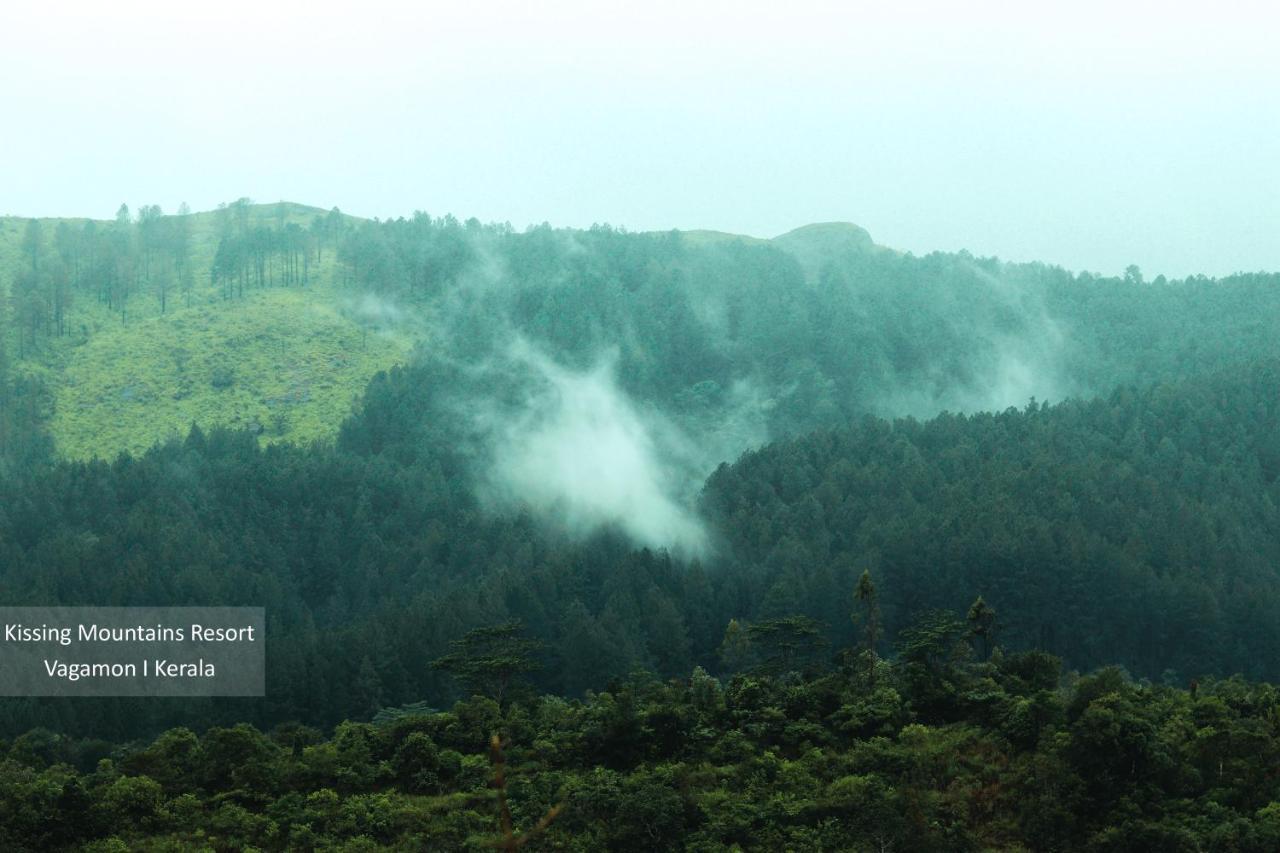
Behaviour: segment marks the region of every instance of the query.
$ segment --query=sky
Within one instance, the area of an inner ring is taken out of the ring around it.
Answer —
[[[390,2],[61,2],[0,6],[0,215],[111,217],[121,202],[200,210],[244,196],[263,203],[285,199],[383,219],[423,211],[488,221],[582,227],[601,221],[632,230],[707,228],[767,237],[816,221],[856,221],[881,244],[918,253],[959,250],[1111,274],[1137,263],[1148,277],[1280,269],[1280,52],[1273,49],[1280,16],[1265,3],[1009,2],[754,2]]]

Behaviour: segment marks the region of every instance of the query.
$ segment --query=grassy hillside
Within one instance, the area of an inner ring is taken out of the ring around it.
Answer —
[[[120,451],[138,452],[174,434],[184,434],[190,425],[250,427],[263,443],[285,440],[304,442],[331,437],[372,374],[405,360],[413,344],[409,336],[370,331],[351,310],[352,291],[338,287],[335,250],[322,251],[311,267],[308,286],[247,290],[243,298],[227,299],[209,274],[231,211],[222,209],[188,215],[194,283],[189,292],[170,287],[163,310],[159,294],[143,285],[130,295],[125,310],[113,308],[83,289],[74,292],[67,310],[66,335],[44,337],[22,348],[11,330],[9,345],[18,373],[39,375],[53,396],[48,426],[59,454],[71,458],[112,457]],[[832,252],[874,250],[867,232],[849,224],[827,224],[798,229],[772,242],[815,265]],[[26,264],[22,243],[29,219],[3,216],[0,220],[0,292],[9,295]],[[242,227],[281,229],[292,224],[308,229],[326,210],[282,202],[247,206]],[[710,231],[689,231],[683,237],[692,247],[737,242],[768,246],[768,240]],[[45,258],[56,255],[56,230],[63,224],[80,233],[88,219],[41,219]]]
[[[441,371],[500,362],[518,335],[557,361],[581,370],[617,348],[619,381],[627,396],[675,411],[690,435],[705,436],[713,423],[744,439],[707,453],[725,461],[764,436],[796,435],[870,412],[893,415],[1000,409],[1028,401],[1105,393],[1118,385],[1184,377],[1280,355],[1280,346],[1266,321],[1280,306],[1280,277],[1265,275],[1179,281],[1099,278],[1038,264],[1006,264],[961,253],[914,256],[877,246],[867,232],[849,223],[816,223],[766,241],[714,232],[632,234],[607,228],[523,230],[419,215],[376,224],[291,204],[246,206],[239,202],[217,211],[159,220],[145,215],[132,227],[46,220],[39,269],[23,246],[27,220],[0,219],[0,282],[14,289],[6,352],[49,390],[27,393],[28,413],[43,411],[60,453],[78,458],[140,448],[197,423],[251,426],[263,441],[307,440],[332,436],[350,401],[378,370],[405,360],[418,335],[376,336],[375,325],[427,327],[420,312],[429,311],[436,337],[424,347]],[[160,291],[185,268],[195,275],[190,287],[175,284]],[[182,265],[182,224],[190,225],[189,263]],[[512,383],[513,400],[533,381],[524,375]],[[470,390],[474,376],[455,383]]]
[[[91,335],[85,344],[72,350],[55,379],[55,410],[50,429],[60,453],[75,458],[110,455],[121,450],[138,452],[193,423],[252,428],[265,441],[285,439],[307,441],[332,435],[371,375],[403,358],[408,345],[398,338],[367,333],[336,310],[322,292],[276,290],[256,293],[230,307],[197,304],[166,317],[152,316]]]
[[[372,374],[405,359],[412,343],[407,338],[369,331],[344,310],[349,294],[340,294],[334,286],[335,258],[326,251],[312,267],[309,286],[246,291],[244,299],[225,300],[208,273],[220,238],[220,211],[191,214],[191,263],[195,280],[189,296],[172,289],[163,315],[158,295],[143,291],[130,297],[126,312],[115,311],[86,293],[76,293],[68,310],[68,335],[43,339],[35,349],[21,353],[10,343],[18,371],[40,375],[52,392],[54,405],[49,427],[59,453],[70,458],[111,457],[123,450],[138,452],[171,435],[185,433],[191,424],[247,426],[258,432],[263,443],[284,440],[303,442],[331,437]],[[23,263],[21,244],[28,220],[10,217],[0,219],[0,286],[8,290]],[[277,228],[294,222],[305,228],[324,210],[283,202],[249,207],[249,224]],[[78,230],[86,220],[42,220],[48,254],[57,225],[64,221]]]

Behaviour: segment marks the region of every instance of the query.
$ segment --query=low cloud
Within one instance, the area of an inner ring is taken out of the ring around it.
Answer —
[[[707,533],[683,499],[690,473],[681,462],[696,456],[678,430],[657,413],[639,409],[618,386],[615,377],[616,356],[606,355],[590,370],[576,371],[563,366],[519,338],[503,359],[508,370],[518,373],[523,390],[520,400],[479,410],[476,416],[490,438],[491,454],[486,490],[490,499],[506,506],[523,505],[562,526],[570,535],[583,536],[606,527],[620,528],[640,544],[666,548],[693,557],[708,549]]]

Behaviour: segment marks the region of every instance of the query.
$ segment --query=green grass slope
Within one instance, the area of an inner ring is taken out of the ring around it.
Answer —
[[[406,360],[413,343],[407,336],[388,335],[362,326],[345,308],[352,296],[334,285],[336,262],[330,249],[313,269],[310,286],[247,290],[243,299],[225,300],[209,280],[209,269],[219,240],[219,210],[191,214],[192,266],[197,276],[189,299],[174,289],[163,314],[156,294],[140,292],[131,297],[123,317],[85,293],[77,291],[68,313],[68,336],[43,340],[38,348],[15,359],[15,370],[42,376],[55,399],[49,427],[59,454],[69,458],[112,457],[121,451],[138,452],[174,434],[183,435],[194,422],[205,428],[221,425],[254,428],[263,443],[285,440],[301,442],[331,438],[372,375]],[[0,217],[0,293],[7,294],[21,263],[21,242],[27,219]],[[292,222],[307,227],[322,209],[288,203],[251,205],[248,222],[276,227]],[[44,219],[46,252],[53,252],[52,235],[60,219]],[[78,229],[86,220],[65,220]],[[19,355],[10,340],[9,354]]]
[[[163,317],[153,316],[92,337],[68,357],[55,382],[55,410],[50,427],[59,452],[71,458],[107,456],[123,450],[138,452],[175,433],[184,433],[191,424],[247,427],[258,432],[262,441],[291,440],[301,442],[331,437],[371,375],[405,358],[409,343],[386,335],[366,332],[335,309],[323,296],[308,291],[272,290],[255,293],[233,306],[198,305]]]
[[[97,299],[92,286],[77,290],[67,311],[67,335],[40,338],[35,348],[19,352],[12,331],[9,346],[17,371],[40,375],[52,393],[54,407],[48,422],[58,453],[69,458],[112,457],[122,450],[138,452],[170,436],[185,433],[190,425],[250,427],[266,442],[285,440],[304,442],[332,437],[357,396],[374,373],[405,360],[415,342],[409,334],[387,335],[366,328],[350,306],[360,293],[338,285],[335,252],[331,245],[311,267],[308,285],[245,290],[244,298],[227,299],[210,280],[210,267],[234,208],[189,214],[191,266],[196,278],[190,294],[172,286],[163,314],[159,295],[142,286],[129,297],[125,311],[113,310]],[[737,241],[776,245],[794,255],[811,275],[849,255],[882,251],[862,228],[846,223],[823,223],[800,228],[770,240],[710,231],[682,232],[694,246]],[[307,230],[324,209],[281,202],[247,206],[243,226],[279,229],[294,223]],[[25,263],[22,246],[28,219],[0,216],[0,293],[8,291]],[[79,232],[85,219],[43,219],[44,256],[55,255],[55,230],[63,221]]]

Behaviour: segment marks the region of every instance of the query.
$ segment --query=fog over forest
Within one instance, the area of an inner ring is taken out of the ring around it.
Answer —
[[[717,466],[774,440],[865,414],[926,419],[943,412],[975,413],[1094,395],[1135,374],[1092,353],[1085,304],[1070,305],[1071,290],[1107,281],[1048,267],[938,254],[919,259],[875,244],[865,230],[843,222],[813,225],[768,242],[723,235],[629,234],[604,227],[585,232],[545,227],[519,234],[502,227],[458,226],[420,216],[363,231],[347,248],[353,286],[367,275],[375,287],[345,300],[346,311],[369,330],[413,336],[426,377],[449,376],[431,393],[449,401],[432,415],[454,421],[478,495],[500,510],[525,508],[578,538],[616,525],[640,544],[705,557],[712,545],[695,506],[704,480]],[[428,296],[396,283],[397,265],[447,266],[447,284]],[[426,250],[397,247],[395,234],[416,228],[447,244]],[[926,289],[900,294],[918,274],[931,283]],[[1160,296],[1183,292],[1195,283],[1162,284]],[[1131,266],[1125,283],[1140,287],[1141,272]],[[756,338],[744,340],[743,323],[754,325]],[[796,325],[769,328],[772,318]],[[1101,361],[1107,374],[1089,373]]]
[[[371,853],[375,851],[796,851],[800,853],[1274,853],[1280,849],[1280,77],[1274,10],[1257,0],[1183,6],[1094,0],[1055,4],[656,1],[454,4],[77,1],[7,5],[0,18],[0,782],[0,853]]]

